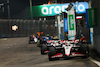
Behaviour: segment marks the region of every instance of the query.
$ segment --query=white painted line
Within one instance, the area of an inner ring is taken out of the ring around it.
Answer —
[[[4,38],[4,40],[7,40],[7,38]]]
[[[7,38],[3,38],[1,39],[0,40],[7,40]]]
[[[96,64],[100,67],[100,62],[95,60],[90,57],[88,59],[95,63]]]

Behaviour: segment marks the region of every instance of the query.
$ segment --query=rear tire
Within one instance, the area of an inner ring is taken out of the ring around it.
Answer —
[[[89,57],[89,48],[88,44],[82,44],[80,48],[83,54],[84,54],[86,55],[81,58],[85,58]]]

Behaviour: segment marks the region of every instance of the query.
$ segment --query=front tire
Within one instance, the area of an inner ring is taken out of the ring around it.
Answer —
[[[41,55],[46,54],[43,52],[47,50],[47,46],[44,44],[42,44],[41,47]]]
[[[54,55],[55,55],[56,51],[54,47],[49,47],[49,50],[48,55],[49,61],[50,61],[54,60],[55,59],[50,57]]]

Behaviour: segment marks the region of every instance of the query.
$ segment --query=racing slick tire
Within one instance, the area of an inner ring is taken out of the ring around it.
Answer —
[[[47,50],[47,46],[45,44],[41,44],[41,55],[46,54],[43,52]]]
[[[29,44],[35,44],[35,42],[33,41],[29,41]]]
[[[88,44],[82,44],[80,48],[82,53],[86,55],[84,56],[80,57],[82,58],[86,58],[89,57],[89,48]]]
[[[48,57],[49,61],[51,61],[55,59],[50,57],[54,55],[55,55],[56,51],[54,47],[52,46],[53,47],[49,47]]]
[[[31,44],[30,40],[29,43],[30,44]]]
[[[37,47],[41,46],[40,45],[40,40],[37,40]]]

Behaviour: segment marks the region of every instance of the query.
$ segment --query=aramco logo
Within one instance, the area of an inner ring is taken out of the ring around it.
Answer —
[[[51,14],[54,12],[54,13],[58,14],[61,13],[62,10],[64,13],[65,9],[66,8],[69,6],[67,5],[68,6],[65,5],[61,6],[63,7],[59,6],[51,6],[50,8],[46,7],[44,7],[42,8],[42,12],[44,15]],[[55,11],[53,11],[53,10],[54,10]]]
[[[66,12],[67,14],[67,11],[65,10],[68,6],[68,4],[64,4],[62,5],[51,5],[50,7],[46,6],[41,9],[41,11],[43,15],[54,14],[52,13],[58,14],[62,12]],[[80,13],[84,12],[86,8],[84,4],[77,4],[79,5],[76,4],[74,8],[76,9],[76,12],[80,12]]]

